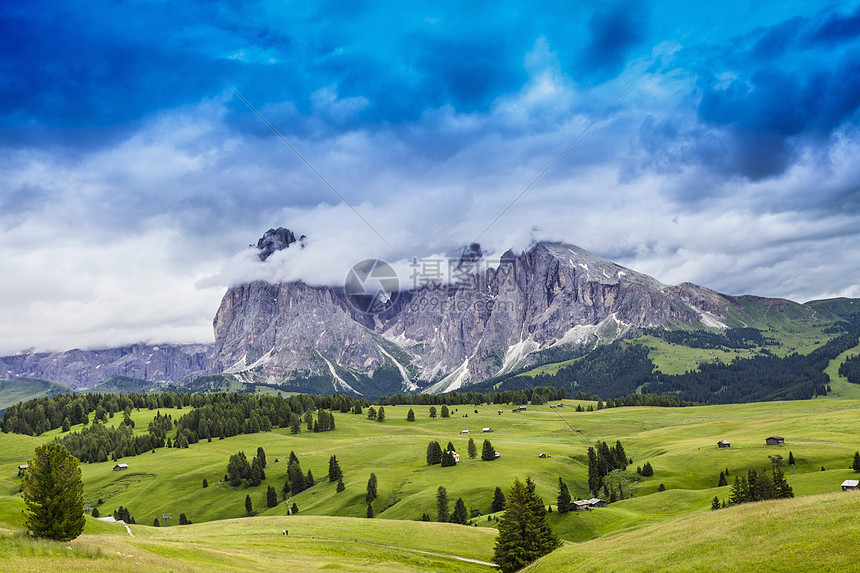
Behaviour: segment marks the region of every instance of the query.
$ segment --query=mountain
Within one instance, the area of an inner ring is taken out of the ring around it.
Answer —
[[[537,363],[539,354],[612,341],[642,328],[722,328],[745,325],[746,307],[765,301],[775,314],[802,306],[786,300],[728,296],[687,282],[673,287],[606,260],[576,246],[559,243],[539,243],[521,255],[508,251],[490,265],[478,245],[469,246],[456,266],[469,265],[468,284],[415,288],[399,292],[382,312],[368,316],[355,309],[343,288],[310,286],[300,282],[274,284],[255,282],[231,287],[222,300],[214,321],[215,337],[212,371],[230,372],[258,382],[297,384],[304,390],[361,393],[371,389],[373,394],[421,389],[428,392],[447,392]],[[269,230],[291,238],[292,232]],[[288,249],[291,241],[280,241]],[[271,244],[263,239],[257,245]]]
[[[689,283],[672,286],[604,259],[575,245],[544,241],[521,253],[507,252],[493,259],[475,243],[449,261],[428,261],[449,269],[457,280],[441,283],[432,279],[400,291],[390,288],[391,268],[382,263],[354,268],[344,286],[312,286],[300,281],[275,284],[257,281],[229,287],[213,320],[215,342],[209,345],[135,345],[113,349],[0,356],[0,378],[46,378],[80,390],[90,388],[109,378],[141,380],[185,384],[201,376],[227,374],[239,384],[262,384],[298,392],[356,394],[371,397],[401,392],[443,393],[483,382],[482,386],[541,365],[571,362],[595,347],[647,331],[725,331],[732,328],[785,332],[791,348],[774,339],[774,345],[743,346],[748,355],[772,350],[809,352],[832,336],[860,326],[860,300],[836,299],[799,304],[785,299],[727,295]],[[682,372],[709,360],[699,352],[671,361],[672,344],[661,343],[655,354],[635,358],[644,372],[663,367]],[[261,266],[278,250],[304,248],[304,238],[285,228],[269,229],[255,244]],[[694,336],[679,345],[700,348]],[[737,348],[721,358],[728,360],[740,356]]]
[[[205,372],[210,365],[211,345],[153,345],[138,344],[116,348],[97,350],[72,350],[63,352],[22,354],[0,357],[0,379],[42,378],[58,382],[73,389],[83,389],[90,388],[111,377],[118,376],[154,381],[167,381],[188,380],[197,373]]]

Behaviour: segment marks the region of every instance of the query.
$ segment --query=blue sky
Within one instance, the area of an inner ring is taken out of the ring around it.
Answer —
[[[3,2],[0,18],[0,353],[138,342],[211,341],[211,319],[227,285],[252,278],[338,284],[352,263],[368,255],[397,260],[450,252],[476,238],[593,119],[628,86],[633,86],[480,240],[497,253],[547,239],[569,241],[668,283],[693,282],[733,294],[751,293],[801,300],[834,296],[860,296],[860,161],[860,3],[745,2],[708,6],[687,2],[546,2],[326,3],[42,2]],[[273,225],[309,235],[309,247],[262,267],[252,262],[245,247]],[[371,223],[372,231],[237,98],[225,82],[235,87]]]

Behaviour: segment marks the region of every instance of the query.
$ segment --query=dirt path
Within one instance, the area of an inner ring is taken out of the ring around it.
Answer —
[[[131,531],[129,526],[126,523],[125,527],[128,533],[131,537],[135,537],[134,536]]]
[[[440,557],[489,566],[489,567],[498,568],[497,564],[476,559],[469,558],[421,550],[406,548],[385,544],[366,542],[361,542],[366,544],[394,549]]]

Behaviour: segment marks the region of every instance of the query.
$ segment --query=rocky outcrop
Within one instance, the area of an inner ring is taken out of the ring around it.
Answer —
[[[124,347],[100,350],[72,350],[63,352],[24,354],[0,357],[0,379],[39,378],[58,382],[74,389],[88,389],[113,376],[125,376],[153,381],[169,381],[178,382],[190,380],[194,375],[207,371],[211,362],[212,345],[149,345],[137,344]]]
[[[503,373],[527,362],[531,353],[565,344],[578,345],[612,340],[636,328],[666,326],[679,322],[720,326],[732,299],[690,283],[669,287],[648,276],[614,264],[573,245],[542,242],[523,254],[505,253],[496,264],[486,265],[479,245],[469,245],[455,266],[469,277],[462,284],[419,288],[400,293],[395,306],[378,315],[362,315],[348,304],[340,288],[312,287],[299,282],[274,285],[258,282],[232,287],[225,295],[214,322],[216,340],[213,361],[213,371],[244,372],[255,379],[275,382],[296,376],[332,373],[339,367],[368,376],[395,357],[382,346],[386,341],[400,349],[397,367],[409,366],[418,382],[431,391],[447,391]]]

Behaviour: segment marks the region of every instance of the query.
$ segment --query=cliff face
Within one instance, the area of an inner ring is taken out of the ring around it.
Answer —
[[[293,283],[278,284],[252,283],[230,288],[222,301],[214,322],[216,340],[212,367],[213,371],[244,372],[253,379],[273,381],[316,374],[332,378],[332,389],[345,391],[353,379],[337,367],[349,369],[355,375],[373,376],[376,369],[386,365],[401,371],[404,389],[416,384],[432,392],[448,391],[502,373],[527,362],[532,352],[566,344],[576,345],[613,340],[634,328],[697,321],[719,327],[732,299],[690,283],[672,287],[608,261],[572,245],[542,242],[523,254],[506,253],[496,268],[478,266],[467,287],[425,288],[401,292],[394,307],[376,316],[355,312],[340,289]],[[480,260],[480,248],[472,244],[463,264],[473,264]]]
[[[0,357],[0,379],[39,378],[55,381],[75,389],[91,388],[111,376],[125,376],[153,381],[179,381],[188,380],[195,375],[206,371],[210,366],[212,345],[137,345],[101,350],[72,350],[63,352],[27,354]]]

